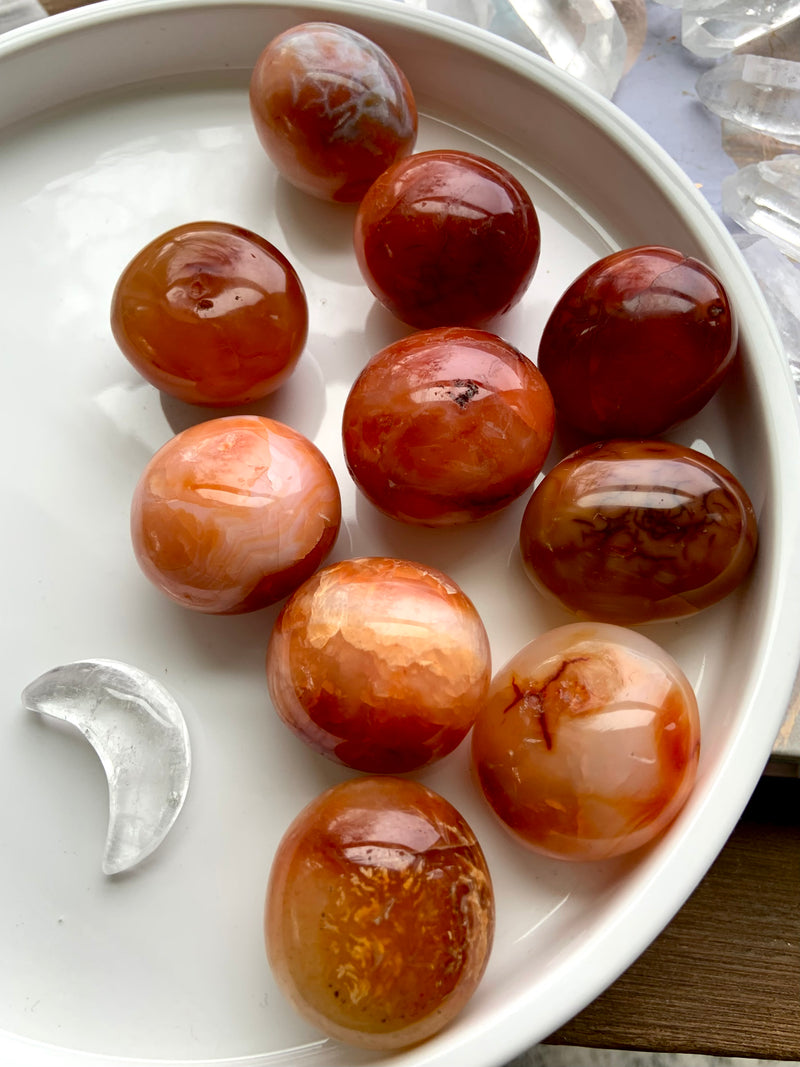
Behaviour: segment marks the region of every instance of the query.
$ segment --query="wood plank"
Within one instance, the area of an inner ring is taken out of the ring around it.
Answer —
[[[666,930],[617,982],[573,1020],[550,1037],[550,1043],[594,1047],[668,1051],[800,1061],[800,782],[795,778],[763,778],[731,838],[702,883]]]
[[[95,2],[95,0],[40,0],[43,8],[49,15],[56,14],[79,7],[88,5],[90,3]]]

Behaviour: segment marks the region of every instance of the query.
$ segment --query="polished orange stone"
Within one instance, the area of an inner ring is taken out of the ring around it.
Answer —
[[[282,176],[301,190],[326,200],[356,202],[384,169],[413,150],[417,132],[417,112],[412,92],[404,73],[383,49],[360,33],[335,23],[307,22],[283,32],[266,47],[255,64],[250,83],[250,105],[255,128],[264,149]]]
[[[472,758],[476,776],[487,802],[514,837],[532,850],[567,860],[599,860],[633,851],[660,835],[679,813],[694,785],[700,749],[700,724],[695,694],[678,664],[659,646],[636,631],[603,623],[577,623],[551,630],[533,640],[496,673],[486,705],[475,722],[472,738]]]
[[[111,327],[121,351],[141,375],[157,388],[187,403],[212,406],[234,406],[261,399],[286,382],[302,354],[308,332],[308,311],[304,289],[292,264],[274,245],[249,230],[221,222],[197,222],[179,226],[157,237],[135,255],[120,276],[112,296]]]
[[[282,721],[305,742],[325,756],[354,769],[378,773],[400,773],[424,766],[450,753],[466,736],[485,698],[491,675],[491,656],[486,630],[472,602],[450,578],[433,568],[405,560],[377,557],[346,560],[326,566],[302,585],[285,604],[272,632],[267,655],[267,676],[273,703]]]
[[[494,931],[494,900],[490,876],[481,848],[466,821],[449,802],[426,787],[409,780],[367,777],[344,783],[325,792],[299,814],[279,844],[272,863],[265,912],[265,933],[269,960],[279,986],[299,1012],[334,1039],[370,1048],[388,1050],[412,1045],[436,1033],[462,1010],[480,981],[488,959]]]
[[[526,570],[538,589],[581,617],[628,625],[695,614],[730,594],[747,576],[756,552],[758,533],[755,512],[742,484],[722,464],[700,452],[663,440],[617,440],[585,446],[564,459],[539,483],[526,508],[521,522],[520,547]]]
[[[555,414],[549,388],[534,364],[499,336],[463,326],[420,331],[385,348],[371,359],[352,386],[343,413],[343,441],[348,469],[361,490],[381,510],[400,521],[435,526],[471,522],[506,506],[530,486],[546,459],[553,436]]]
[[[338,486],[327,460],[311,441],[286,425],[260,416],[231,416],[197,424],[173,438],[156,453],[141,475],[132,501],[131,530],[136,558],[146,577],[162,592],[182,606],[206,613],[229,614],[255,610],[277,601],[299,586],[323,561],[334,545],[342,516]]]

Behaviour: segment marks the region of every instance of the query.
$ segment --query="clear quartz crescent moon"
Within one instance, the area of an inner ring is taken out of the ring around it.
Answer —
[[[187,794],[191,770],[191,752],[187,728],[179,705],[158,681],[138,668],[113,660],[93,659],[64,664],[44,673],[25,688],[22,697],[25,708],[72,724],[87,738],[99,757],[107,777],[109,792],[109,821],[102,867],[104,874],[113,875],[135,866],[158,847],[176,820]]]

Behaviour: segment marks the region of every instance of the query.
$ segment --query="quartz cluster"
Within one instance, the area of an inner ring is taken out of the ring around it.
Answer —
[[[625,70],[628,57],[628,35],[612,0],[404,0],[411,6],[443,14],[489,31],[526,48],[576,77],[582,82],[608,97],[612,96]]]
[[[800,62],[792,57],[798,54],[797,38],[800,27],[800,0],[789,3],[716,3],[712,0],[702,0],[703,19],[696,16],[701,0],[683,0],[683,44],[701,56],[716,57],[735,48],[748,49],[719,58],[696,82],[697,96],[704,106],[722,120],[723,145],[740,167],[722,181],[722,212],[747,233],[739,238],[740,247],[762,289],[777,326],[795,382],[800,392],[800,240]]]
[[[707,108],[722,118],[750,127],[776,140],[791,145],[800,145],[800,62],[751,54],[737,54],[724,60],[708,70],[699,79],[696,87],[699,98]]]
[[[750,46],[761,38],[782,29],[800,17],[800,0],[682,0],[682,43],[688,50],[701,57],[718,58],[736,50]]]
[[[708,109],[721,117],[729,125],[744,130],[759,138],[768,158],[755,159],[726,178],[722,186],[723,211],[748,232],[769,237],[787,256],[800,260],[800,61],[749,54],[738,54],[721,61],[702,75],[697,82],[698,97]]]
[[[748,232],[769,238],[790,258],[800,261],[800,154],[784,154],[768,160],[746,166],[726,178],[722,184],[722,202],[724,212]]]
[[[741,234],[735,240],[760,285],[771,312],[788,358],[789,368],[797,388],[800,393],[800,265],[787,258],[771,240],[751,234]]]

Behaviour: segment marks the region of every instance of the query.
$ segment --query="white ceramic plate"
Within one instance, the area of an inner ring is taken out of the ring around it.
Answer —
[[[569,620],[541,603],[523,576],[515,544],[523,501],[500,517],[457,533],[415,531],[392,523],[356,497],[340,455],[339,415],[350,381],[371,353],[407,331],[374,305],[358,274],[349,243],[353,210],[309,200],[277,179],[251,128],[246,92],[249,71],[260,49],[281,29],[311,18],[334,19],[364,31],[390,50],[410,77],[423,115],[418,147],[465,147],[503,161],[526,184],[539,210],[543,233],[542,260],[530,292],[502,326],[509,339],[534,357],[545,317],[568,282],[590,262],[617,246],[663,242],[705,259],[723,275],[742,318],[744,363],[706,410],[671,436],[714,453],[740,477],[758,508],[762,539],[757,567],[746,589],[696,619],[647,630],[677,657],[699,691],[705,740],[697,788],[681,817],[655,847],[620,861],[578,867],[525,854],[500,832],[467,780],[466,747],[420,777],[460,806],[482,840],[497,886],[498,923],[494,952],[482,987],[458,1021],[433,1041],[391,1059],[398,1065],[497,1065],[550,1033],[590,1001],[638,955],[678,908],[722,847],[761,771],[788,698],[800,646],[800,619],[791,594],[798,581],[800,444],[788,377],[762,301],[728,236],[692,186],[652,142],[606,102],[534,57],[468,28],[393,3],[109,2],[10,33],[0,41],[0,292],[2,296],[3,589],[0,748],[0,1061],[16,1067],[140,1061],[352,1065],[380,1059],[323,1041],[288,1009],[272,983],[262,945],[260,914],[271,855],[287,823],[309,798],[347,773],[305,750],[274,718],[266,694],[262,662],[274,609],[238,619],[197,616],[170,605],[141,578],[128,545],[129,494],[150,454],[175,432],[209,414],[164,398],[138,378],[116,350],[108,325],[109,298],[119,272],[138,247],[172,225],[205,217],[234,222],[263,233],[292,258],[307,288],[312,321],[307,351],[291,383],[258,409],[293,425],[319,442],[341,479],[346,520],[334,555],[400,554],[439,565],[463,585],[485,617],[497,665],[543,628]],[[139,869],[111,881],[99,872],[107,816],[105,779],[84,739],[22,710],[19,695],[24,685],[50,666],[87,656],[127,660],[161,678],[184,706],[194,745],[195,771],[185,810],[164,845]]]

